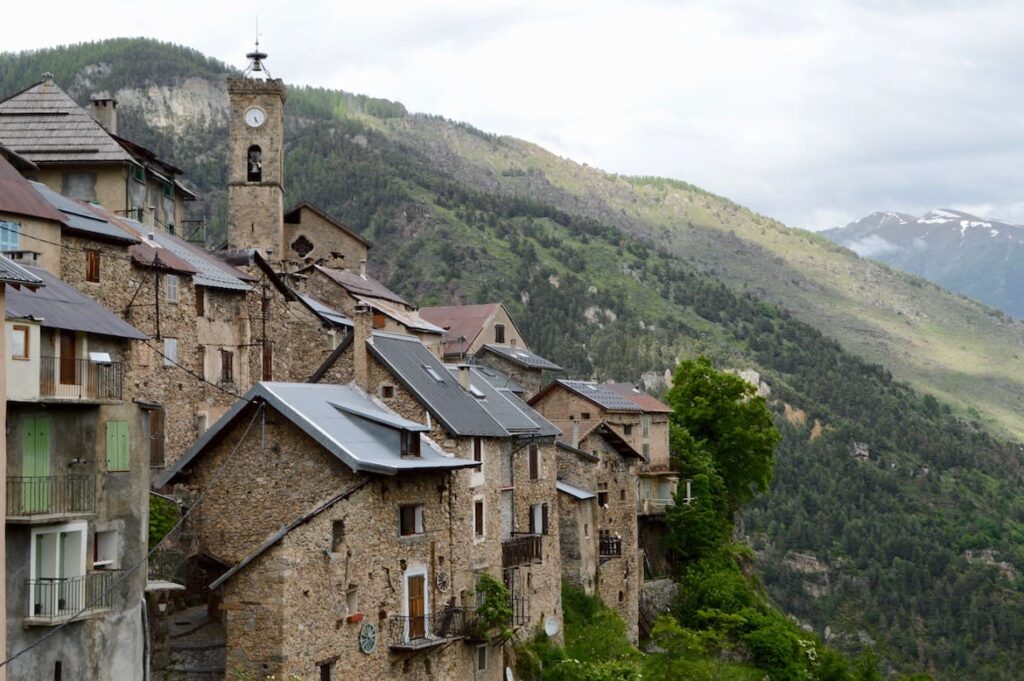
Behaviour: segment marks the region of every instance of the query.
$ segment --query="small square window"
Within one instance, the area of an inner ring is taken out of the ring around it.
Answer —
[[[393,385],[382,385],[380,390],[382,399],[392,399],[394,396],[394,391],[395,389]]]
[[[419,535],[424,533],[424,508],[422,504],[416,504],[414,505],[403,505],[399,507],[400,521],[400,536],[404,537],[409,536]]]
[[[100,261],[100,251],[92,249],[85,250],[86,264],[86,281],[91,282],[99,282],[101,274]]]
[[[608,505],[608,491],[599,491],[597,496],[598,500],[598,504],[600,507],[604,507]]]
[[[20,224],[15,222],[0,220],[0,251],[16,251],[20,249]]]
[[[12,358],[18,360],[28,360],[30,357],[30,329],[28,326],[14,325],[12,332]]]
[[[632,429],[632,425],[630,424],[625,424],[623,427],[623,431],[625,436],[630,436],[631,434]]]
[[[591,414],[588,412],[582,412],[581,415],[581,419],[584,420],[588,420],[591,418]]]

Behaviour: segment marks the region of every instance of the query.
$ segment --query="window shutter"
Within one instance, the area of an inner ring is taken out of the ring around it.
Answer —
[[[129,469],[128,423],[123,421],[107,421],[107,471],[123,471]]]
[[[537,445],[529,445],[529,478],[535,480],[539,478],[539,457]]]
[[[541,508],[541,526],[542,524],[541,532],[543,535],[547,535],[549,531],[548,512],[548,503],[542,503]]]
[[[536,519],[536,507],[531,507],[529,515],[529,534],[537,534]]]

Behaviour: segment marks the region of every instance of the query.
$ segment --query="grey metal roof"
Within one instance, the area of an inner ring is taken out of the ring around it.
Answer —
[[[312,297],[291,289],[300,300],[312,311],[324,321],[335,326],[353,327],[353,321],[348,317],[342,313],[326,305],[320,301]]]
[[[12,261],[4,256],[0,255],[0,282],[17,285],[44,286],[43,280],[24,267]]]
[[[36,191],[45,201],[58,210],[66,217],[65,224],[67,228],[91,234],[105,239],[118,241],[124,243],[139,243],[139,239],[103,218],[98,212],[92,210],[87,206],[79,202],[59,194],[40,182],[32,181],[31,184]]]
[[[50,79],[36,84],[0,102],[0,142],[25,158],[37,164],[78,162],[87,163],[133,162],[133,158],[114,138],[65,92]]]
[[[518,395],[526,393],[526,388],[516,382],[507,374],[487,365],[475,365],[477,370],[484,374],[491,383],[499,387],[505,388]]]
[[[376,358],[388,367],[402,385],[413,394],[432,416],[440,422],[449,433],[466,436],[507,437],[510,433],[468,393],[462,389],[458,382],[435,355],[415,337],[381,333],[375,333],[367,343],[370,350]]]
[[[560,379],[556,382],[608,411],[625,412],[641,412],[644,410],[634,402],[596,382]]]
[[[559,491],[574,497],[579,500],[586,500],[596,498],[596,494],[587,490],[571,485],[563,481],[559,480],[556,483],[556,489]]]
[[[527,368],[557,371],[563,371],[562,367],[522,347],[514,347],[506,345],[492,344],[485,344],[483,348],[519,365]]]
[[[214,288],[241,291],[247,291],[252,288],[238,276],[234,276],[228,271],[228,267],[204,251],[186,242],[178,237],[159,231],[153,231],[153,240],[159,245],[176,255],[194,268],[198,272],[192,276],[196,285]]]
[[[407,472],[460,469],[477,466],[477,462],[452,457],[441,450],[427,438],[422,436],[420,458],[400,456],[400,430],[423,432],[430,430],[425,426],[403,418],[376,403],[358,388],[349,385],[271,382],[260,382],[253,386],[231,409],[197,440],[181,458],[154,481],[156,488],[165,485],[217,440],[253,401],[264,401],[283,415],[354,471],[391,475]]]
[[[23,289],[6,292],[6,314],[7,318],[36,319],[45,327],[77,331],[128,339],[147,339],[145,335],[116,316],[94,300],[43,269],[32,267],[22,268],[42,281],[44,287],[34,291]]]
[[[349,293],[387,300],[411,307],[410,303],[378,281],[368,276],[364,278],[357,273],[347,270],[343,270],[325,267],[320,265],[314,265],[310,268],[315,269],[346,289]],[[305,268],[298,272],[306,272]]]
[[[561,440],[556,440],[556,447],[570,452],[587,460],[595,463],[600,461],[600,457],[596,456],[591,453],[581,449]]]
[[[479,367],[473,366],[470,370],[470,383],[475,392],[470,392],[480,405],[508,431],[515,434],[529,434],[541,437],[552,437],[562,434],[560,430],[520,399],[499,380],[495,380]],[[450,374],[458,380],[459,366],[448,366]]]

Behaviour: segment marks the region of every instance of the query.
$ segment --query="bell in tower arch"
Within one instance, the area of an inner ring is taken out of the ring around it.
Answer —
[[[261,148],[257,145],[253,145],[249,147],[247,155],[247,180],[250,182],[258,182],[262,181],[262,153]]]

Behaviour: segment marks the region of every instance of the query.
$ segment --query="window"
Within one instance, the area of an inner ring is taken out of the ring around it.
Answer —
[[[598,483],[598,492],[597,496],[598,502],[599,507],[604,507],[608,505],[608,498],[607,483]]]
[[[495,324],[494,331],[494,335],[495,343],[505,343],[505,328],[504,324]]]
[[[394,396],[394,385],[382,385],[380,389],[382,399],[392,399]]]
[[[535,480],[539,478],[539,451],[538,446],[534,444],[529,446],[529,477],[531,480]]]
[[[129,425],[127,421],[108,421],[106,425],[107,443],[107,471],[124,471],[129,470]]]
[[[377,329],[381,329],[385,328],[386,323],[386,319],[384,313],[374,312],[372,318],[372,328]]]
[[[588,420],[591,418],[591,414],[588,412],[582,412],[581,415],[581,419],[584,420]]]
[[[328,662],[319,665],[319,677],[320,681],[331,681],[332,677],[331,673],[332,663]]]
[[[30,357],[30,330],[28,326],[14,325],[12,332],[12,358],[18,360],[28,360]]]
[[[267,381],[273,380],[273,342],[265,342],[262,354],[262,380]]]
[[[165,414],[163,408],[154,408],[148,410],[148,433],[150,457],[150,467],[161,467],[165,465],[165,443],[164,428]]]
[[[165,338],[163,346],[164,366],[172,366],[177,364],[178,354],[178,342],[176,338]]]
[[[345,537],[345,525],[344,520],[335,520],[332,524],[332,531],[331,552],[337,553],[344,541]]]
[[[171,274],[167,274],[165,278],[166,294],[166,299],[168,303],[179,303],[179,279],[177,275]]]
[[[482,462],[482,437],[474,437],[473,442],[473,460],[477,462]]]
[[[118,556],[118,539],[117,532],[113,530],[106,531],[98,531],[94,533],[92,562],[93,568],[100,569],[118,569],[119,565]]]
[[[197,286],[195,289],[195,298],[196,314],[199,318],[205,316],[205,288]]]
[[[247,155],[247,181],[252,182],[262,182],[262,155],[261,148],[257,145],[253,145],[248,148]]]
[[[632,429],[632,425],[630,424],[625,424],[623,427],[623,431],[625,436],[631,436]]]
[[[621,604],[624,600],[624,593],[623,591],[619,591],[618,594],[618,599]]]
[[[353,614],[359,612],[358,607],[358,588],[350,585],[345,594],[346,602],[346,606],[348,614]]]
[[[549,530],[548,525],[548,503],[539,503],[531,505],[530,509],[529,528],[530,534],[540,534],[547,535]]]
[[[233,351],[222,349],[220,350],[221,368],[221,382],[226,383],[234,383],[233,366]]]
[[[86,263],[86,281],[91,282],[100,282],[100,251],[93,249],[85,249]]]
[[[649,454],[650,447],[649,443],[642,443],[642,455],[645,460],[650,460],[650,452]]]
[[[419,432],[405,430],[401,430],[401,456],[419,457],[421,453],[420,444],[421,439]]]
[[[589,539],[590,535],[589,528],[589,524],[585,523],[584,526],[584,537]]]
[[[646,414],[642,416],[642,433],[644,438],[648,438],[650,434],[650,416]]]
[[[625,500],[626,494],[625,489],[621,489],[620,492],[620,500],[623,501]]]
[[[484,502],[481,498],[474,501],[474,534],[476,538],[484,538]]]
[[[399,507],[400,521],[400,537],[419,535],[424,533],[424,508],[422,504],[414,505],[403,505]]]
[[[87,549],[87,525],[83,521],[63,525],[45,526],[32,531],[30,549],[29,616],[46,618],[69,617],[75,614],[86,605],[86,591],[82,582],[86,573]]]
[[[141,183],[145,183],[145,169],[140,166],[133,166],[132,171],[132,178],[136,181]]]
[[[488,645],[486,644],[476,646],[476,671],[486,671],[487,667],[487,663]]]
[[[440,374],[432,367],[428,365],[423,365],[424,370],[437,382],[444,382],[444,380]]]
[[[164,197],[168,198],[172,198],[173,191],[172,187],[168,182],[163,185],[163,193]]]
[[[20,250],[20,224],[15,222],[0,220],[0,251],[15,251]]]

